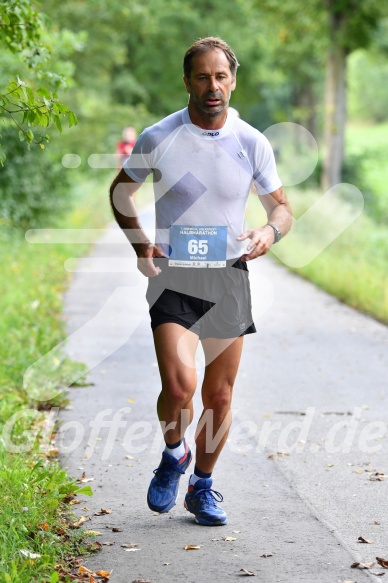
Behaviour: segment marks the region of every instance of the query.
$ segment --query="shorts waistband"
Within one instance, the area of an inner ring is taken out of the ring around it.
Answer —
[[[192,272],[213,271],[215,272],[225,270],[232,267],[243,270],[244,271],[248,271],[247,262],[243,261],[239,258],[231,259],[226,259],[226,267],[210,268],[182,267],[174,266],[170,266],[168,263],[169,259],[165,257],[161,258],[153,258],[154,264],[165,270],[174,271],[179,270],[179,272]]]

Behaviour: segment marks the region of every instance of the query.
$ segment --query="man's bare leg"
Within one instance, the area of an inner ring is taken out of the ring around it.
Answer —
[[[166,448],[162,455],[162,459],[149,486],[147,497],[148,507],[159,512],[168,512],[175,504],[178,493],[179,481],[191,461],[191,452],[183,438],[186,429],[193,417],[192,398],[196,389],[197,379],[195,367],[195,352],[198,345],[198,336],[175,323],[165,323],[158,326],[154,332],[154,340],[162,384],[162,389],[158,399],[157,410],[166,443]],[[184,356],[183,361],[178,354],[178,344],[179,342],[179,353]]]
[[[231,422],[231,407],[233,388],[240,361],[243,343],[243,336],[233,340],[211,339],[206,339],[202,341],[207,363],[202,388],[202,399],[204,408],[197,428],[196,447],[196,465],[202,472],[211,473],[227,439]],[[214,359],[214,353],[219,354]],[[220,353],[220,349],[224,348]]]
[[[158,399],[157,407],[158,417],[162,427],[167,429],[164,436],[167,443],[175,443],[183,437],[188,424],[192,422],[193,414],[192,400],[197,384],[197,376],[195,368],[195,354],[198,344],[198,336],[175,323],[166,323],[158,326],[154,332],[154,339],[156,352],[162,384],[162,389]],[[180,352],[178,356],[178,343]]]
[[[243,337],[232,340],[208,339],[202,341],[205,353],[206,361],[205,373],[202,388],[203,412],[197,428],[196,437],[196,463],[193,474],[190,478],[188,491],[185,497],[185,506],[195,517],[196,522],[205,526],[219,526],[227,524],[227,516],[223,509],[217,504],[224,499],[220,493],[212,489],[212,480],[211,475],[219,455],[226,441],[231,423],[231,404],[234,383],[240,360],[243,341]]]

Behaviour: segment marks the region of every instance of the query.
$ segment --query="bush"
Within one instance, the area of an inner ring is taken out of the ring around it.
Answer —
[[[53,225],[61,214],[69,208],[71,200],[70,185],[66,169],[62,165],[58,156],[51,151],[41,149],[34,144],[29,151],[26,144],[20,141],[13,128],[6,128],[2,133],[4,147],[7,157],[4,167],[0,171],[0,221],[4,224],[23,229],[34,227]]]

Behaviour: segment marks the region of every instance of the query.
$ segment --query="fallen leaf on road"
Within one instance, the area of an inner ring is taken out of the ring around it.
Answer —
[[[162,566],[167,566],[171,564],[172,563],[167,562],[162,564],[164,565]]]
[[[357,474],[363,474],[364,472],[364,470],[360,469],[359,469],[354,472]]]
[[[257,574],[253,572],[245,569],[240,569],[239,573],[240,572],[243,575],[251,576],[255,576]]]
[[[359,542],[361,543],[372,544],[374,541],[369,540],[364,538],[363,536],[359,536],[358,539]]]
[[[375,565],[375,562],[365,563],[356,562],[351,565],[351,568],[368,569],[369,569]]]
[[[89,517],[81,516],[77,521],[69,525],[72,528],[78,528],[84,523],[90,519]]]
[[[99,570],[94,573],[98,576],[101,577],[103,577],[109,579],[110,577],[110,572],[108,571],[103,570]]]
[[[261,557],[265,558],[273,556],[273,553],[264,553],[260,555]]]
[[[386,569],[388,569],[388,561],[387,559],[379,558],[381,557],[376,557],[376,561],[377,561],[379,565]]]
[[[199,545],[185,545],[184,549],[187,550],[198,550],[202,547]]]
[[[236,530],[234,530],[231,532],[237,534],[241,532],[242,531]]]
[[[385,573],[384,572],[380,572],[370,571],[371,575],[372,573],[373,575],[378,577],[385,576]]]
[[[102,545],[107,546],[112,546],[116,543],[112,542],[109,542],[110,541],[106,542],[103,542]]]
[[[102,533],[98,531],[90,530],[88,530],[83,534],[88,535],[92,535],[97,536],[102,535]]]
[[[370,524],[377,525],[381,525],[381,522],[377,521],[374,521]]]
[[[234,537],[227,536],[222,538],[224,539],[222,540],[227,541],[233,541],[238,540]]]
[[[111,532],[122,532],[122,529],[121,529],[117,527],[113,527],[111,530],[113,531]]]
[[[372,481],[382,481],[386,478],[388,478],[388,475],[386,475],[383,473],[377,472],[372,475],[371,474],[369,479]]]
[[[141,549],[137,548],[126,548],[125,551],[128,552],[133,552],[138,551]]]
[[[99,510],[101,511],[94,514],[96,516],[98,516],[110,514],[113,512],[110,508],[109,510],[101,508],[103,509]]]
[[[132,460],[134,459],[134,457],[130,455],[125,455],[125,459]]]
[[[138,543],[124,543],[120,545],[121,547],[126,548],[133,548],[138,547]]]
[[[81,565],[78,569],[78,574],[84,574],[84,573],[93,575],[94,573],[94,572]]]
[[[149,580],[143,579],[135,579],[137,580],[133,580],[132,583],[153,583]]]
[[[79,483],[85,483],[89,482],[94,481],[94,478],[87,478],[85,472],[83,472],[82,476],[76,480],[78,484]]]

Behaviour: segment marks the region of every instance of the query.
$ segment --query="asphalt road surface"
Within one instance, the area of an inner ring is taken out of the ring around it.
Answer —
[[[57,438],[63,466],[77,479],[84,475],[93,490],[93,497],[82,496],[75,513],[90,518],[83,527],[101,533],[96,539],[104,544],[101,552],[84,560],[85,567],[111,571],[111,583],[130,583],[136,579],[160,583],[219,583],[236,581],[249,576],[244,569],[267,583],[333,582],[383,580],[374,574],[388,573],[377,563],[369,569],[351,568],[353,562],[370,563],[377,557],[388,559],[387,362],[388,328],[359,313],[286,270],[267,257],[252,261],[249,266],[257,334],[244,338],[244,351],[234,394],[232,430],[213,475],[215,489],[222,492],[229,524],[218,528],[200,527],[182,506],[190,470],[183,476],[176,506],[168,514],[156,514],[147,509],[146,494],[153,469],[158,466],[163,445],[155,408],[160,385],[145,298],[146,280],[136,269],[134,254],[119,229],[112,226],[97,243],[89,257],[79,261],[64,302],[69,336],[67,351],[71,357],[89,365],[90,386],[70,389],[71,406],[61,414],[62,426]],[[186,436],[194,449],[194,423]],[[204,365],[200,351],[198,357],[199,384]],[[199,393],[195,399],[197,419],[201,409]],[[185,550],[186,545],[200,546],[194,550]],[[142,220],[149,224],[149,216],[146,212]],[[95,516],[103,509],[112,512]]]

